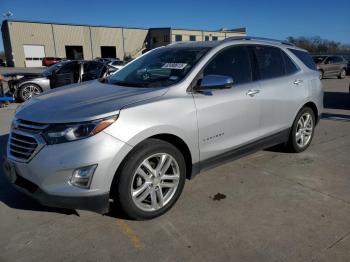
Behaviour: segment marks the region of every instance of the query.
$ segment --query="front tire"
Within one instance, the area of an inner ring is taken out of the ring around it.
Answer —
[[[115,199],[127,216],[136,220],[141,220],[150,219],[161,215],[167,212],[175,203],[181,194],[185,183],[186,173],[186,166],[184,158],[180,151],[174,145],[158,139],[148,139],[136,147],[126,159],[123,163],[119,172],[117,186],[111,190],[117,190]]]
[[[20,87],[17,94],[18,99],[22,102],[24,102],[36,95],[39,95],[42,91],[40,87],[38,85],[30,83],[28,83],[21,86]]]
[[[296,117],[293,124],[287,145],[288,151],[297,153],[302,152],[308,148],[311,143],[314,134],[315,126],[315,115],[312,109],[308,107],[303,107],[300,111]]]

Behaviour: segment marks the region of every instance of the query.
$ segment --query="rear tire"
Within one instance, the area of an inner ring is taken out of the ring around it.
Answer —
[[[18,99],[22,102],[24,102],[28,100],[32,97],[36,95],[39,95],[42,91],[40,87],[38,85],[30,83],[28,83],[21,86],[20,87],[17,93],[17,95]]]
[[[185,183],[186,173],[186,166],[184,158],[180,151],[176,147],[169,143],[158,139],[147,139],[139,145],[135,147],[123,163],[117,175],[118,180],[116,184],[112,189],[116,201],[128,217],[137,220],[142,220],[154,218],[165,213],[173,206],[180,196]]]
[[[346,70],[343,68],[340,72],[338,76],[339,79],[344,79],[346,76]]]
[[[305,107],[300,110],[295,119],[290,133],[289,139],[287,143],[287,148],[289,152],[293,152],[297,153],[302,152],[308,148],[313,138],[315,127],[315,115],[312,109],[308,107]]]

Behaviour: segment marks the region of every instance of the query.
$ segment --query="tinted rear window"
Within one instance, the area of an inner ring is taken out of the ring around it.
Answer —
[[[256,56],[258,68],[260,75],[260,79],[267,79],[279,77],[285,75],[285,67],[283,58],[280,49],[278,48],[267,46],[256,46],[255,45],[254,50]]]
[[[316,65],[314,61],[308,52],[298,50],[294,49],[287,49],[290,51],[296,56],[309,68],[313,70],[317,70],[317,69]]]

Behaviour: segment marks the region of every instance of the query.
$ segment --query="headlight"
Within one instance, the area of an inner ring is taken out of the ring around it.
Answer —
[[[109,126],[117,120],[118,116],[114,116],[114,117],[87,122],[70,124],[55,124],[51,125],[49,129],[43,134],[45,139],[48,144],[55,144],[68,142],[83,139],[94,135],[100,132]]]

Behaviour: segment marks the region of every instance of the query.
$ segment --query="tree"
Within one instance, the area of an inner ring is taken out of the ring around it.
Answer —
[[[346,45],[339,43],[341,42],[331,41],[326,39],[322,39],[322,38],[318,36],[308,37],[295,37],[289,36],[288,38],[287,36],[287,41],[299,47],[307,50],[311,53],[315,54],[336,53],[350,53],[350,45]]]

